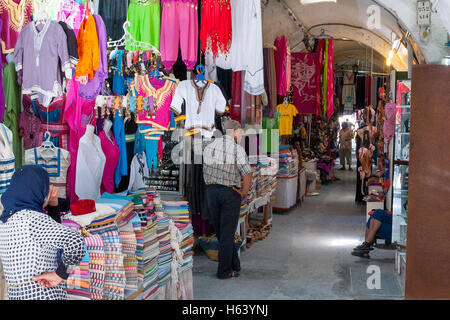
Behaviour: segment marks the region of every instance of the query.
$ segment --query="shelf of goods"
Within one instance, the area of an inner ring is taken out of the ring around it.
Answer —
[[[286,211],[292,209],[297,203],[298,177],[298,171],[299,159],[296,151],[290,148],[288,149],[280,150],[279,157],[279,170],[277,176],[277,188],[275,194],[275,200],[273,203],[273,209],[276,211]]]
[[[241,214],[237,231],[243,239],[242,246],[250,247],[251,244],[261,239],[252,238],[252,232],[256,230],[265,230],[265,235],[267,235],[271,225],[271,217],[270,202],[277,188],[277,180],[276,175],[278,171],[278,165],[276,159],[265,156],[251,157],[249,160],[252,165],[253,173],[252,183],[247,198],[241,204]],[[258,209],[265,207],[262,211]]]
[[[124,196],[105,193],[96,203],[96,212],[81,216],[72,216],[70,213],[62,217],[62,223],[73,229],[80,230],[85,239],[86,255],[80,265],[74,268],[67,281],[67,295],[69,300],[164,300],[193,299],[192,287],[193,245],[194,241],[193,232],[188,210],[188,203],[183,201],[162,201],[159,193],[154,190],[146,189]]]

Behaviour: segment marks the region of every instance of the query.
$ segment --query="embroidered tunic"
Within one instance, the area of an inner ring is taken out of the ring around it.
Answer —
[[[174,112],[178,114],[182,113],[182,106],[184,101],[186,104],[186,116],[185,129],[190,130],[199,129],[204,137],[211,138],[215,127],[215,116],[216,112],[221,114],[225,112],[226,102],[225,98],[217,85],[209,83],[206,84],[204,88],[199,88],[197,84],[192,80],[186,80],[179,83],[172,101],[171,107]],[[203,89],[203,98],[201,95]]]
[[[26,25],[31,21],[31,17],[33,8],[33,0],[0,0],[0,17],[3,22],[3,27],[1,31],[1,39],[2,53],[6,54],[14,52],[14,48],[17,40],[22,29]]]
[[[61,60],[61,71],[64,72],[71,69],[67,45],[67,37],[62,27],[55,21],[48,20],[39,32],[35,22],[30,23],[24,28],[20,34],[15,48],[14,57],[17,72],[23,69],[23,75],[22,94],[38,94],[38,99],[44,106],[48,106],[53,98],[62,94],[61,77],[58,60]]]

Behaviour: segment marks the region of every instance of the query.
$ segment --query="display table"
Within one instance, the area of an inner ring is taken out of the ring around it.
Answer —
[[[277,186],[275,194],[275,200],[273,203],[273,211],[286,211],[292,209],[296,205],[297,201],[297,191],[299,179],[298,178],[298,174],[288,177],[277,177]]]

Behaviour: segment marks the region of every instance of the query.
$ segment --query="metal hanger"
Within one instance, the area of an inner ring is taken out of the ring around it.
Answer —
[[[331,36],[326,34],[325,31],[326,30],[322,28],[321,31],[321,33],[317,36],[314,37],[314,39],[322,39],[329,38],[333,39],[335,38]]]
[[[133,36],[129,33],[128,28],[130,25],[130,21],[126,20],[123,25],[124,35],[118,40],[111,41],[107,42],[108,49],[109,48],[114,48],[115,46],[116,50],[118,47],[128,45],[139,48],[139,50],[150,50],[154,53],[160,56],[161,56],[161,54],[159,50],[155,47],[152,44],[140,41],[135,40]]]

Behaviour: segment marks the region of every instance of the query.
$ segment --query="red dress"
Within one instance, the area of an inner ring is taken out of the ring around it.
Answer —
[[[105,131],[101,131],[99,135],[101,143],[102,149],[106,157],[106,161],[102,179],[101,188],[101,195],[105,192],[112,193],[114,192],[114,173],[116,169],[119,159],[120,154],[120,150],[111,131],[110,130],[111,141],[106,135]]]
[[[230,0],[204,0],[202,8],[201,27],[200,39],[201,43],[201,49],[204,53],[207,49],[212,50],[214,61],[219,52],[224,53],[228,53],[231,45],[232,37],[232,28],[231,9]]]

